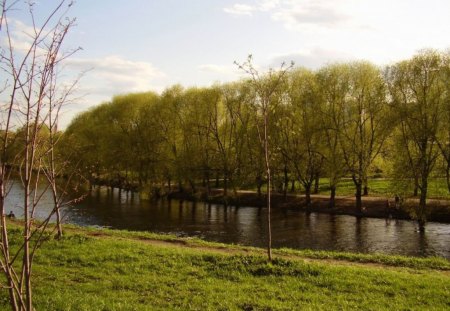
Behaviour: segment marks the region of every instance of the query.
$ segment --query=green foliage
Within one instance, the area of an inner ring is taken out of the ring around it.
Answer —
[[[137,185],[146,192],[160,192],[164,185],[178,185],[182,191],[188,187],[194,194],[200,185],[209,192],[215,184],[224,188],[228,196],[228,189],[256,189],[260,192],[267,183],[262,138],[262,108],[264,96],[272,103],[267,111],[267,135],[274,188],[285,193],[294,181],[308,191],[319,176],[329,184],[320,188],[336,194],[361,194],[365,187],[372,194],[412,196],[416,187],[423,196],[421,206],[425,208],[425,198],[432,196],[447,197],[450,192],[441,186],[437,191],[427,186],[428,180],[445,178],[450,186],[450,156],[448,140],[450,113],[448,94],[450,72],[448,54],[432,51],[422,51],[409,60],[400,62],[383,70],[367,62],[354,62],[328,65],[316,71],[299,69],[288,72],[280,81],[275,70],[260,79],[259,89],[249,80],[203,88],[184,88],[178,85],[166,89],[161,95],[145,93],[116,96],[112,100],[78,116],[67,129],[60,145],[63,152],[71,155],[70,160],[80,166],[88,180],[100,179],[127,185]],[[372,177],[390,179],[390,185]],[[263,89],[272,90],[268,96]],[[278,86],[272,91],[275,81]],[[348,183],[348,176],[354,185]]]

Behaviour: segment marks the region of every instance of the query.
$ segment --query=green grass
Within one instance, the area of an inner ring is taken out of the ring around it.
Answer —
[[[374,310],[444,310],[450,308],[450,263],[444,259],[416,259],[412,258],[323,252],[279,250],[273,263],[268,264],[261,249],[210,243],[194,239],[180,239],[170,236],[110,230],[79,229],[75,227],[69,227],[69,233],[60,241],[51,240],[45,243],[36,259],[34,269],[34,297],[37,310],[301,310],[351,310],[355,309]],[[0,296],[0,309],[7,309],[7,291],[3,289]],[[19,239],[20,230],[12,230],[13,242]],[[153,241],[171,241],[179,244],[159,244]],[[356,263],[361,261],[379,263],[375,265]]]
[[[369,191],[369,196],[376,196],[391,197],[395,196],[395,189],[393,189],[392,180],[388,179],[379,178],[377,179],[369,179],[368,183]],[[450,194],[447,187],[446,181],[443,179],[430,179],[428,189],[428,197],[433,198],[450,199]],[[341,196],[354,196],[355,191],[355,187],[353,181],[349,178],[345,178],[339,183],[336,191],[336,195]],[[328,178],[321,178],[319,185],[319,193],[328,195],[330,191]],[[410,189],[411,194],[412,196],[413,189]]]
[[[394,197],[396,193],[396,191],[393,186],[393,180],[386,178],[373,178],[368,180],[369,196]],[[446,179],[442,178],[429,179],[428,190],[428,198],[443,199],[450,199],[450,193],[447,187]],[[343,178],[339,183],[336,190],[336,196],[349,196],[354,197],[355,193],[355,187],[351,178]],[[329,178],[320,178],[319,185],[319,194],[326,195],[330,194]],[[303,187],[300,182],[295,182],[295,188],[297,193],[303,193],[304,191]],[[244,190],[248,190],[257,191],[256,187],[249,187]],[[409,191],[412,197],[413,192],[412,187]],[[263,186],[262,191],[265,192],[265,186]],[[290,190],[290,183],[289,188]]]

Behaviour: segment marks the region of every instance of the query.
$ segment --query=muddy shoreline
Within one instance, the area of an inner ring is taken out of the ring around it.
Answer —
[[[329,202],[329,197],[324,195],[311,195],[311,205],[307,207],[305,196],[289,194],[286,198],[281,194],[277,193],[273,193],[271,199],[273,208],[294,209],[306,212],[323,213],[337,215],[347,215],[359,217],[384,218],[388,218],[408,220],[412,219],[408,210],[413,209],[415,204],[419,204],[417,199],[409,199],[404,202],[400,208],[395,208],[395,202],[394,198],[365,196],[362,198],[363,206],[363,210],[360,214],[355,207],[355,198],[338,196],[335,199],[335,207],[331,208]],[[205,192],[199,192],[194,194],[187,192],[172,192],[167,195],[168,198],[190,201],[201,201],[216,204],[255,207],[264,207],[266,203],[265,195],[258,196],[257,192],[245,191],[239,191],[236,195],[230,196],[224,196],[222,189],[213,189],[208,197]],[[450,223],[450,201],[442,200],[429,199],[427,203],[428,211],[427,221]]]

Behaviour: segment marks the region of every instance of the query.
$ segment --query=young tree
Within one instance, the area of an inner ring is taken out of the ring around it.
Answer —
[[[1,39],[7,44],[1,52],[1,68],[7,77],[1,82],[5,87],[2,96],[7,94],[1,113],[2,142],[0,170],[0,208],[1,222],[0,264],[6,280],[5,286],[9,291],[10,303],[13,310],[33,310],[32,289],[32,265],[36,251],[43,240],[44,234],[55,208],[42,223],[35,223],[35,215],[42,193],[37,189],[43,169],[43,163],[49,150],[53,150],[54,141],[48,139],[51,135],[44,138],[41,134],[50,117],[53,130],[55,124],[54,103],[64,104],[74,88],[56,88],[58,73],[61,63],[75,51],[65,53],[61,50],[65,37],[74,23],[73,19],[66,18],[66,12],[73,2],[60,1],[52,11],[40,22],[35,17],[35,5],[30,2],[27,7],[31,24],[27,30],[28,42],[23,42],[28,48],[23,49],[16,46],[14,22],[10,15],[18,8],[13,6],[18,3],[3,0],[1,4]],[[23,230],[23,241],[18,253],[12,255],[8,237],[8,225],[5,219],[5,199],[8,194],[7,187],[11,181],[9,177],[13,168],[17,168],[23,187],[23,209],[24,213]],[[19,153],[14,157],[19,162],[10,162],[13,157],[8,157],[10,137],[16,128],[21,128],[20,139],[23,144]],[[20,265],[15,262],[22,258]]]
[[[271,219],[271,167],[270,140],[269,127],[271,122],[270,118],[276,105],[279,100],[276,96],[278,90],[284,82],[285,77],[287,72],[293,67],[293,62],[288,68],[282,63],[280,70],[276,71],[271,69],[265,74],[260,74],[253,64],[251,55],[249,55],[246,62],[240,64],[236,63],[240,69],[250,76],[255,97],[252,104],[255,108],[257,116],[257,125],[259,140],[264,151],[264,159],[266,171],[267,190],[268,228],[268,241],[267,252],[269,261],[272,261],[272,242]]]

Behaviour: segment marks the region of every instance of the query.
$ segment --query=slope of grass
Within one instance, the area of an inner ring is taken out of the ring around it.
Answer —
[[[334,253],[320,252],[299,252],[287,250],[278,251],[277,257],[270,265],[263,256],[263,250],[218,244],[159,235],[107,230],[87,230],[71,227],[69,233],[60,241],[50,239],[44,245],[35,261],[33,282],[36,310],[297,310],[301,309],[314,310],[353,309],[376,310],[444,310],[450,308],[450,278],[448,261],[442,259],[440,264],[428,263],[426,259],[403,258],[403,263],[397,258],[386,256],[381,260],[366,258],[366,262],[378,262],[378,265],[354,263],[363,257]],[[0,309],[7,309],[7,290],[0,290]],[[18,241],[20,230],[13,230],[13,241]],[[386,266],[383,262],[397,262],[392,266]]]

